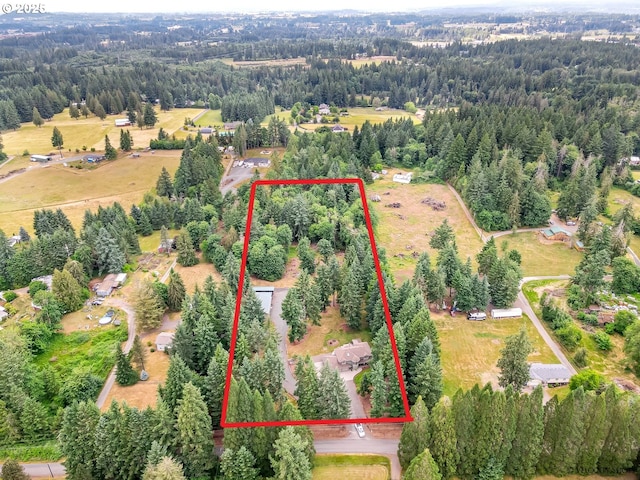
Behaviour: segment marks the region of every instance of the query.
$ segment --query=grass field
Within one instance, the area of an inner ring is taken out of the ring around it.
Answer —
[[[390,477],[390,461],[387,457],[379,455],[370,455],[364,454],[360,455],[352,454],[348,455],[330,454],[316,454],[314,461],[314,466],[312,474],[312,480],[334,480],[337,478],[348,478],[360,480],[388,480]]]
[[[51,143],[53,128],[57,126],[63,136],[64,141],[63,154],[70,155],[69,148],[74,155],[76,148],[81,149],[85,145],[89,151],[92,147],[99,151],[103,151],[105,134],[109,136],[113,146],[118,147],[121,128],[115,126],[113,121],[117,118],[124,118],[125,115],[109,115],[103,121],[94,116],[75,120],[70,117],[66,108],[62,113],[54,115],[53,119],[39,128],[31,123],[24,123],[19,130],[3,133],[4,152],[10,155],[21,155],[26,148],[31,154],[43,154],[55,151]],[[134,142],[134,148],[149,146],[149,140],[157,137],[159,128],[163,128],[167,133],[171,134],[180,128],[184,123],[185,117],[192,118],[204,110],[200,109],[188,108],[190,109],[174,109],[166,112],[156,109],[158,121],[154,128],[146,129],[140,129],[135,126],[128,127]]]
[[[160,231],[155,231],[149,236],[139,236],[139,242],[142,252],[156,252],[158,247],[160,243]],[[168,234],[169,238],[172,238],[180,233],[180,230],[168,230]]]
[[[429,184],[405,185],[392,182],[391,178],[398,170],[390,170],[384,179],[375,181],[373,185],[367,186],[367,195],[376,194],[381,196],[382,202],[370,204],[380,219],[376,233],[376,242],[381,246],[385,247],[390,265],[398,283],[412,276],[416,265],[417,259],[411,257],[411,253],[427,251],[432,257],[432,263],[435,264],[436,251],[429,247],[430,233],[434,231],[446,217],[454,230],[460,255],[464,262],[469,255],[475,265],[475,256],[483,246],[477,234],[465,216],[463,211],[453,194],[446,185]],[[447,208],[443,211],[434,211],[426,205],[421,204],[420,200],[428,196],[446,202]],[[392,202],[400,202],[401,208],[388,208],[383,206]],[[398,254],[404,255],[404,258],[393,256]],[[383,194],[390,191],[389,195]]]
[[[633,195],[629,192],[619,187],[612,187],[610,192],[608,205],[610,214],[615,214],[619,210],[624,207],[625,203],[631,202],[633,206],[634,211],[636,214],[640,213],[640,198]]]
[[[204,263],[201,259],[201,263],[195,265],[190,267],[184,267],[176,263],[174,269],[180,276],[184,282],[187,294],[193,294],[196,284],[202,289],[206,278],[210,275],[212,276],[215,282],[220,282],[222,278],[211,263]]]
[[[328,307],[326,312],[322,314],[321,325],[317,326],[309,324],[306,335],[300,343],[292,345],[287,339],[287,348],[288,356],[292,357],[296,355],[308,355],[312,356],[333,351],[338,346],[343,345],[355,338],[368,342],[371,341],[371,335],[369,331],[351,331],[346,325],[344,320],[340,315],[338,307]],[[337,342],[333,347],[328,345],[329,340],[337,340]]]
[[[605,352],[599,349],[591,336],[591,332],[583,328],[583,324],[574,319],[574,324],[581,329],[583,336],[579,346],[584,347],[587,351],[587,367],[592,369],[602,374],[609,380],[620,379],[631,382],[640,386],[640,380],[625,368],[625,355],[623,351],[624,340],[622,336],[615,334],[610,336],[614,346],[610,352]],[[539,305],[540,297],[545,289],[565,288],[569,283],[565,281],[536,281],[526,283],[523,287],[523,291],[537,315],[541,316]],[[561,307],[566,308],[566,297],[560,297],[555,300]],[[574,352],[566,350],[558,341],[559,345],[570,360]],[[553,337],[553,330],[543,321],[544,326]],[[593,332],[601,330],[593,327]]]
[[[194,123],[198,126],[205,127],[207,126],[220,125],[223,123],[221,115],[221,110],[208,110],[200,117]]]
[[[32,233],[33,211],[42,208],[61,208],[67,215],[75,227],[79,229],[86,209],[97,210],[99,205],[106,206],[118,200],[127,212],[133,203],[138,203],[142,200],[144,193],[154,188],[163,165],[173,175],[179,164],[180,151],[159,151],[154,154],[143,152],[139,158],[125,157],[112,162],[103,162],[95,170],[82,170],[66,167],[60,164],[33,168],[1,184],[0,191],[0,226],[8,235],[18,231],[20,225]]]
[[[495,239],[499,249],[503,241],[507,241],[509,249],[515,249],[519,251],[522,257],[522,266],[523,276],[552,276],[566,274],[573,274],[576,266],[581,260],[583,255],[575,249],[568,247],[566,243],[558,242],[543,245],[540,241],[538,232],[525,232],[514,235],[506,235]]]
[[[558,360],[526,316],[520,319],[488,320],[480,322],[468,321],[464,315],[460,315],[453,317],[441,313],[435,314],[431,313],[439,333],[442,349],[442,360],[444,383],[444,395],[453,395],[458,388],[468,389],[477,383],[483,385],[489,381],[496,386],[499,369],[495,366],[500,356],[500,351],[504,346],[504,339],[508,336],[517,333],[524,325],[535,350],[529,357],[529,362],[558,363]]]

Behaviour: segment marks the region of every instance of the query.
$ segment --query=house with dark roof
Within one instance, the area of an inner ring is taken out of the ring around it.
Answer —
[[[237,128],[243,123],[239,121],[234,121],[236,122],[232,122],[224,123],[224,129],[227,131],[233,131]]]
[[[363,342],[358,339],[353,339],[351,342],[335,349],[333,353],[340,370],[354,370],[360,367],[366,366],[372,358],[371,348],[367,342]]]
[[[341,133],[346,131],[348,130],[344,127],[338,124],[335,124],[331,129],[332,132],[335,133]]]
[[[199,131],[200,134],[212,134],[213,132],[213,128],[207,127],[202,127],[204,128],[200,128]]]
[[[541,384],[545,386],[554,386],[565,385],[569,383],[571,376],[570,372],[563,364],[554,364],[532,363],[530,365],[530,386]]]

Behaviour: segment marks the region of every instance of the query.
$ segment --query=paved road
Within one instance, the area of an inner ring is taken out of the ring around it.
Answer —
[[[520,284],[520,290],[514,306],[521,308],[523,311],[529,318],[547,344],[559,360],[574,376],[577,372],[560,347],[552,338],[542,323],[538,318],[521,289],[524,283],[537,280],[549,280],[553,279],[562,280],[566,280],[572,278],[568,275],[562,275],[554,277],[547,276],[531,277],[527,277],[523,278]]]
[[[375,439],[367,436],[363,438],[349,439],[323,440],[313,442],[317,453],[332,453],[353,454],[364,453],[385,455],[391,459],[391,480],[401,480],[401,468],[398,460],[397,453],[399,441],[396,439]]]
[[[60,463],[23,463],[22,466],[26,474],[34,478],[45,478],[64,477],[66,474],[66,468]]]
[[[281,316],[282,312],[282,303],[289,289],[287,288],[275,288],[272,300],[272,304],[270,316],[279,335],[279,349],[284,361],[285,378],[283,384],[284,389],[290,394],[293,395],[296,387],[296,381],[287,360],[288,358],[286,343],[288,331],[288,326]]]
[[[254,172],[254,168],[236,167],[231,166],[226,174],[222,177],[220,184],[220,191],[223,196],[229,191],[235,191],[238,184],[249,179],[253,176]],[[232,159],[231,165],[234,163]]]

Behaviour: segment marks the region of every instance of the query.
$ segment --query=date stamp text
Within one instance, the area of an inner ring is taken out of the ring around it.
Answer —
[[[14,4],[10,3],[4,3],[1,7],[2,13],[7,14],[11,13],[22,14],[41,14],[46,12],[45,4],[39,3],[35,3],[31,4],[27,3]]]

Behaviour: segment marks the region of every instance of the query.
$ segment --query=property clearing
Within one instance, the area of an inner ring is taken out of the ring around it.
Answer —
[[[346,325],[345,320],[340,316],[339,307],[328,306],[326,311],[322,315],[319,326],[309,324],[305,337],[299,343],[291,344],[287,339],[287,352],[289,357],[309,355],[312,356],[324,353],[330,353],[338,347],[346,344],[355,339],[359,339],[365,342],[371,342],[371,333],[368,331],[353,331]]]
[[[574,248],[570,248],[567,243],[559,242],[549,242],[542,244],[540,238],[540,234],[537,232],[524,232],[513,235],[507,235],[494,239],[499,249],[503,241],[508,242],[508,248],[518,250],[522,258],[521,268],[524,276],[555,276],[565,274],[573,274],[576,267],[584,256]]]
[[[98,151],[104,151],[105,134],[109,136],[112,145],[118,146],[120,132],[123,128],[115,126],[115,118],[125,118],[123,114],[107,116],[103,121],[94,116],[84,117],[75,120],[70,117],[67,108],[61,113],[56,115],[41,127],[37,127],[31,123],[23,123],[20,129],[3,133],[4,152],[10,155],[16,155],[21,156],[26,149],[32,154],[44,154],[57,151],[52,147],[51,139],[54,126],[59,128],[64,140],[63,155],[68,156],[77,149],[88,154],[90,149],[94,148]],[[141,129],[135,126],[123,127],[131,132],[134,144],[134,149],[148,147],[150,139],[157,138],[159,128],[163,128],[170,135],[183,126],[185,117],[194,118],[204,109],[187,108],[164,111],[156,110],[158,121],[154,127]],[[9,165],[13,168],[20,163],[16,157]],[[22,157],[23,161],[29,163],[29,157]],[[87,151],[82,151],[85,146]]]
[[[535,350],[528,356],[529,361],[547,363],[558,363],[558,360],[539,334],[530,320],[525,316],[515,319],[488,320],[478,322],[468,321],[463,313],[452,317],[447,314],[431,312],[431,315],[436,325],[440,338],[441,344],[444,385],[444,395],[453,395],[458,388],[468,389],[477,383],[483,385],[488,382],[496,386],[499,370],[496,365],[506,337],[517,333],[524,326]]]
[[[113,161],[104,161],[96,168],[92,170],[65,167],[61,164],[51,165],[44,168],[34,167],[22,174],[14,177],[3,183],[0,189],[0,227],[8,234],[18,231],[21,225],[32,234],[33,211],[43,208],[61,208],[77,230],[81,227],[85,210],[89,209],[95,212],[99,206],[107,206],[117,201],[128,211],[132,203],[140,203],[145,192],[153,189],[163,166],[173,175],[179,164],[181,151],[162,151],[155,154],[148,152],[142,153],[139,158],[126,157]]]
[[[351,478],[361,480],[388,480],[390,473],[390,461],[387,457],[379,455],[368,455],[364,454],[360,455],[316,454],[314,461],[314,468],[312,474],[312,480],[333,480],[337,478]]]
[[[222,278],[215,268],[212,263],[206,263],[202,262],[190,267],[184,267],[176,263],[174,270],[179,274],[183,281],[185,286],[186,292],[190,295],[194,293],[196,285],[202,288],[207,277],[211,276],[216,283],[221,282]],[[171,258],[175,258],[175,253]]]
[[[394,174],[401,171],[390,169],[387,174],[367,187],[367,195],[378,194],[382,201],[378,203],[370,203],[370,207],[375,213],[379,220],[376,230],[376,243],[386,249],[386,255],[398,284],[413,276],[417,259],[413,252],[428,251],[434,265],[437,252],[429,246],[430,235],[446,218],[456,234],[456,242],[462,259],[466,260],[468,255],[475,263],[475,255],[482,249],[482,243],[477,234],[467,219],[460,205],[446,185],[432,184],[399,184],[391,180]],[[445,209],[436,211],[420,201],[428,197],[447,204]],[[400,208],[385,208],[384,204],[400,203]]]

